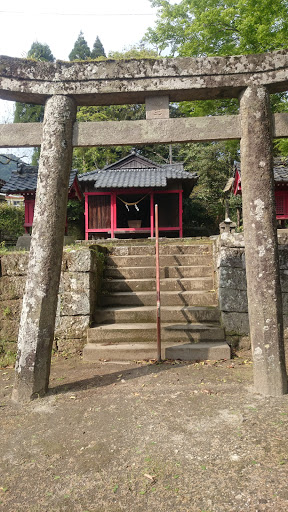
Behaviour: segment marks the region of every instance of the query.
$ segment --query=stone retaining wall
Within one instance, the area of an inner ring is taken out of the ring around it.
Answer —
[[[63,252],[61,278],[58,299],[55,336],[55,345],[61,351],[65,350],[74,351],[82,348],[86,338],[86,330],[92,320],[93,313],[97,299],[97,291],[99,290],[103,268],[104,254],[95,245],[93,249],[83,248],[68,249]],[[1,267],[0,282],[0,339],[7,341],[17,341],[19,325],[29,254],[28,252],[8,252],[0,256]]]
[[[223,233],[214,241],[214,257],[216,273],[216,280],[218,285],[219,301],[222,323],[226,333],[226,338],[232,345],[249,346],[249,325],[246,276],[245,259],[245,250],[244,237],[242,233],[233,234]],[[285,332],[285,337],[288,337],[288,234],[287,230],[278,230],[279,257],[280,265],[280,273],[283,303],[283,313]]]

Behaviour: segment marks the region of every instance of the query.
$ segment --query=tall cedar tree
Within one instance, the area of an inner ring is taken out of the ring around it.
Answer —
[[[98,57],[106,57],[105,51],[103,46],[99,37],[97,36],[93,46],[93,48],[91,52],[91,57],[92,59],[96,59]]]
[[[76,41],[72,50],[69,55],[69,59],[70,61],[77,60],[86,60],[90,58],[91,56],[91,52],[89,47],[85,39],[84,38],[82,31],[80,31],[79,35]]]

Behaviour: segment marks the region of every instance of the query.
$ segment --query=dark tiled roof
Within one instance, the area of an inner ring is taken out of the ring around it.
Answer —
[[[3,182],[7,182],[10,178],[12,173],[17,167],[18,162],[20,163],[24,163],[19,158],[12,154],[1,154],[0,157],[0,178]]]
[[[121,169],[110,169],[93,171],[79,176],[79,182],[95,182],[94,187],[96,189],[127,188],[143,188],[166,187],[169,180],[176,180],[187,181],[194,184],[198,178],[197,174],[184,171],[182,164],[175,165],[171,164],[161,168]]]
[[[31,191],[35,191],[37,185],[38,167],[35,166],[21,165],[17,171],[13,171],[9,180],[2,188],[1,193],[21,193]],[[68,190],[72,186],[78,171],[73,169],[70,174]]]
[[[158,167],[162,167],[157,164],[151,160],[141,155],[136,151],[131,151],[129,154],[115,162],[111,164],[105,166],[104,169],[112,169],[123,167],[125,168],[125,164],[124,166],[125,161],[129,161],[135,157],[140,161],[142,161],[146,168],[147,167],[153,168]]]
[[[288,182],[288,159],[277,157],[278,158],[274,158],[274,163],[273,167],[274,177],[275,182]],[[241,171],[241,166],[240,162],[234,162],[234,167],[235,171],[237,169],[240,173]]]
[[[274,159],[274,168],[273,166],[274,174],[274,178],[276,182],[288,182],[288,159],[278,157]]]

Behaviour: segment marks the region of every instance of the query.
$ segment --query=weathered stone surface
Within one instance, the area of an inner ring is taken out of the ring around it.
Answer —
[[[70,250],[65,252],[64,250],[62,267],[62,271],[77,272],[97,272],[97,261],[96,250],[95,252],[85,248],[81,249],[77,249]]]
[[[79,352],[82,352],[86,339],[84,338],[69,339],[65,338],[60,338],[55,341],[56,348],[59,352],[63,352],[67,353],[72,354]]]
[[[229,233],[225,232],[220,235],[220,239],[219,241],[221,246],[226,247],[233,248],[243,248],[245,247],[244,238],[244,234],[242,233]]]
[[[90,319],[89,316],[63,316],[61,319],[61,324],[55,332],[55,336],[61,338],[73,339],[74,338],[82,338],[85,336],[87,328],[89,327],[89,323]]]
[[[22,299],[25,287],[26,275],[21,275],[26,272],[28,257],[28,253],[18,252],[6,254],[2,256],[3,269],[6,275],[0,278],[0,338],[5,339],[17,340],[19,328],[20,312],[22,305]],[[58,330],[64,321],[64,329],[66,333],[69,328],[67,317],[62,320],[64,315],[68,315],[70,320],[73,315],[88,315],[91,317],[94,310],[97,297],[97,291],[98,275],[93,272],[72,272],[65,270],[62,274],[59,289],[58,302],[55,326]],[[89,257],[92,267],[95,271],[95,250],[91,259],[89,256],[90,249],[84,249],[88,257],[83,259],[83,248],[78,260],[78,264],[84,261],[84,268],[88,268],[87,261],[89,262]],[[87,326],[89,323],[89,318],[86,323],[82,322],[78,334],[85,335]],[[73,336],[74,321],[71,325]],[[63,258],[64,263],[63,268],[65,267],[65,254]],[[81,264],[77,267],[82,270]]]
[[[135,144],[167,143],[176,142],[190,142],[235,139],[240,139],[240,120],[239,116],[232,116],[188,118],[153,119],[134,121],[104,121],[84,123],[75,123],[73,139],[73,145],[76,147],[82,147],[99,145],[104,146]]]
[[[7,301],[20,298],[22,299],[25,287],[26,276],[6,276],[1,277],[0,282],[0,301]]]
[[[1,338],[2,339],[6,341],[16,341],[18,336],[19,330],[19,319],[12,319],[6,318],[8,319],[0,320],[0,324]]]
[[[234,334],[241,335],[249,335],[249,322],[248,313],[243,312],[243,313],[236,311],[227,312],[223,311],[222,314],[222,321],[225,328],[225,333],[230,335]]]
[[[16,366],[16,375],[13,393],[13,400],[22,401],[44,394],[48,388],[58,292],[61,268],[61,260],[66,219],[67,193],[72,160],[72,132],[76,114],[76,106],[72,98],[61,96],[54,96],[48,100],[45,108],[43,128],[43,140],[40,157],[32,237],[25,293],[23,303],[18,340],[18,352]]]
[[[25,234],[23,235],[18,237],[16,244],[16,248],[20,249],[29,250],[30,250],[31,241],[31,237],[29,234]]]
[[[284,245],[279,245],[278,251],[279,253],[279,266],[281,270],[288,270],[288,246]]]
[[[241,174],[243,209],[244,231],[246,259],[247,289],[249,308],[250,336],[252,345],[254,365],[254,382],[255,390],[261,394],[277,396],[287,392],[287,377],[285,367],[285,360],[283,336],[283,319],[278,256],[274,186],[271,121],[271,117],[268,92],[266,88],[253,85],[245,90],[240,99],[240,108],[242,132],[241,137]]]
[[[240,139],[240,116],[233,115],[218,117],[188,118],[153,120],[153,122],[141,121],[123,121],[119,122],[105,121],[74,124],[73,147],[83,147],[99,145],[105,146],[122,145],[143,143],[195,142],[200,141],[219,140]],[[42,123],[24,123],[0,125],[0,147],[35,147],[40,145],[42,138]],[[274,137],[288,137],[288,113],[274,114]]]
[[[9,300],[5,299],[4,301],[0,301],[0,321],[3,319],[14,319],[17,321],[19,321],[21,310],[22,304],[22,300]]]
[[[242,248],[228,247],[230,246],[223,247],[221,246],[217,256],[217,267],[225,267],[240,268],[245,269],[245,256],[244,249]]]
[[[284,327],[286,331],[285,333],[285,337],[287,337],[288,320],[288,309],[286,312],[285,310],[283,317],[283,321]]]
[[[247,290],[246,273],[245,269],[240,268],[236,267],[237,268],[227,267],[219,267],[219,284],[220,288],[231,288],[235,295],[235,290]]]
[[[14,147],[35,147],[40,146],[42,138],[42,130],[43,128],[42,123],[17,123],[13,124],[0,124],[0,141],[1,147],[5,148]]]
[[[0,302],[0,339],[7,341],[16,341],[18,336],[19,326],[20,313],[22,305],[22,300],[16,300],[5,300]]]
[[[240,337],[238,345],[239,350],[250,350],[251,348],[251,341],[249,336],[244,336]]]
[[[281,271],[280,272],[280,280],[282,293],[284,293],[288,292],[288,270],[283,270]]]
[[[148,96],[150,97],[146,97],[145,101],[146,113],[146,119],[168,119],[169,117],[169,96]]]
[[[3,254],[1,257],[1,275],[4,276],[17,276],[17,275],[21,276],[27,274],[27,270],[29,257],[29,253],[19,252],[10,252],[12,253]]]
[[[91,308],[90,303],[90,292],[88,289],[87,292],[76,292],[72,291],[70,292],[65,292],[61,294],[60,305],[60,318],[62,323],[62,319],[61,317],[65,316],[80,315],[90,315]]]
[[[247,294],[246,290],[235,290],[235,288],[222,288],[221,293],[219,298],[221,311],[232,311],[246,313],[248,312]]]
[[[79,291],[77,292],[89,291],[91,282],[93,282],[94,273],[86,272],[66,272],[68,271],[62,273],[61,280],[61,287],[64,292]]]
[[[237,97],[244,87],[268,85],[270,92],[286,91],[288,83],[286,70],[288,66],[288,54],[287,49],[275,52],[261,54],[225,57],[150,59],[123,61],[56,62],[52,63],[27,60],[1,56],[0,63],[0,98],[18,101],[44,103],[49,96],[66,94],[74,98],[78,105],[144,103],[146,96],[168,94],[171,102],[175,101],[230,97]]]

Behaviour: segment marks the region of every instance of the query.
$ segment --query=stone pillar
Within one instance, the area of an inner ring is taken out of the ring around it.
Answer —
[[[44,117],[43,128],[43,135],[39,165],[37,188],[31,244],[26,285],[23,302],[18,341],[18,352],[16,366],[16,376],[12,399],[19,401],[25,401],[45,394],[48,389],[57,302],[57,295],[59,286],[66,216],[69,179],[72,161],[72,138],[73,126],[76,116],[76,106],[74,100],[66,96],[56,95],[47,100]]]
[[[268,91],[263,87],[247,87],[242,94],[240,101],[241,129],[241,172],[245,250],[246,262],[247,288],[250,331],[254,364],[254,381],[255,391],[264,395],[278,396],[287,393],[287,381],[284,350],[282,304],[279,271],[278,249],[276,223],[271,129],[272,125]]]

